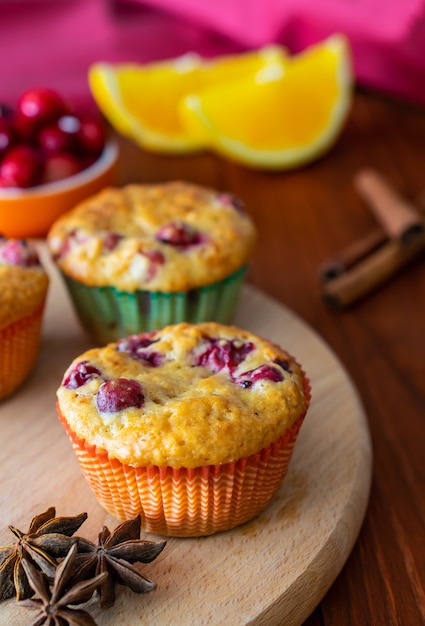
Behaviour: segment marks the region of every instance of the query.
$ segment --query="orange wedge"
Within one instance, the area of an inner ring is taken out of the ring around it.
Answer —
[[[224,84],[213,85],[183,97],[180,103],[181,120],[189,135],[198,139],[199,143],[248,166],[271,169],[283,169],[299,166],[316,158],[332,146],[340,133],[351,107],[353,78],[349,43],[343,35],[333,35],[324,41],[282,62],[278,59],[258,71],[239,80]]]
[[[144,148],[162,152],[184,153],[199,149],[203,146],[203,142],[186,127],[182,123],[179,113],[179,102],[188,94],[201,91],[207,86],[226,84],[252,74],[276,60],[283,62],[286,53],[284,48],[277,45],[242,54],[221,56],[210,61],[202,59],[198,54],[190,53],[174,59],[146,64],[119,64],[97,63],[89,67],[88,80],[92,94],[99,108],[116,130],[134,141]]]

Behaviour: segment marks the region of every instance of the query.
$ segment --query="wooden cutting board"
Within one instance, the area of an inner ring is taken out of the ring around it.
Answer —
[[[107,611],[101,611],[92,604],[90,609],[99,626],[131,626],[244,625],[299,625],[307,618],[332,584],[349,556],[364,518],[370,487],[372,455],[367,423],[359,397],[341,364],[320,338],[301,320],[290,311],[255,289],[247,286],[243,292],[235,323],[279,343],[295,355],[310,377],[312,385],[312,404],[301,431],[287,477],[269,507],[256,519],[232,531],[205,538],[189,539],[169,539],[166,548],[154,562],[143,567],[145,575],[157,583],[157,590],[140,596],[118,586],[116,605]],[[58,515],[74,515],[87,510],[88,518],[78,533],[95,541],[104,523],[112,530],[118,523],[98,505],[80,472],[69,442],[56,417],[55,408],[55,391],[70,360],[92,345],[80,328],[61,280],[53,267],[48,264],[51,281],[39,359],[30,379],[10,398],[0,402],[1,445],[0,460],[0,545],[7,545],[13,537],[8,529],[10,523],[25,532],[34,515],[54,505]],[[10,600],[0,604],[0,624],[22,626],[29,623],[34,615]]]

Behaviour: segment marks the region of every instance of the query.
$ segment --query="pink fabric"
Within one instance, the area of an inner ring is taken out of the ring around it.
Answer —
[[[13,102],[24,89],[37,84],[57,88],[80,106],[93,106],[87,82],[87,71],[90,64],[99,61],[121,62],[128,61],[143,62],[168,58],[193,50],[207,57],[250,49],[274,42],[281,43],[295,52],[336,32],[346,33],[352,45],[356,75],[359,83],[425,105],[425,0],[17,0],[0,0],[0,100]]]

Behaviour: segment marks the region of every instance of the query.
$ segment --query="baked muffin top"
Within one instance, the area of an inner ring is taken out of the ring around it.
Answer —
[[[144,290],[169,292],[184,291],[221,280],[246,264],[251,256],[255,240],[255,228],[241,201],[234,196],[184,182],[178,181],[153,185],[131,185],[121,188],[109,188],[79,204],[75,209],[59,218],[48,234],[48,244],[53,257],[60,268],[68,276],[89,286],[109,285],[124,291]]]
[[[131,336],[101,348],[91,349],[75,359],[66,372],[57,393],[59,411],[73,432],[88,443],[107,451],[109,455],[128,465],[137,466],[155,465],[161,467],[194,467],[231,462],[255,453],[277,440],[307,410],[309,399],[308,385],[304,373],[293,357],[276,345],[245,330],[215,323],[188,324],[182,323],[148,333]]]
[[[0,329],[30,314],[38,308],[44,301],[48,287],[49,280],[47,274],[40,263],[39,257],[33,245],[24,240],[8,239],[0,236]]]

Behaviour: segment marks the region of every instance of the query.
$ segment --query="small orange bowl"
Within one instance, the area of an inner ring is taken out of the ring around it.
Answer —
[[[64,213],[70,210],[81,201],[108,186],[115,186],[117,181],[118,159],[119,154],[118,145],[115,141],[109,140],[98,160],[86,169],[72,176],[53,182],[27,189],[0,189],[0,233],[4,236],[10,238],[29,238],[44,237],[55,220]]]

